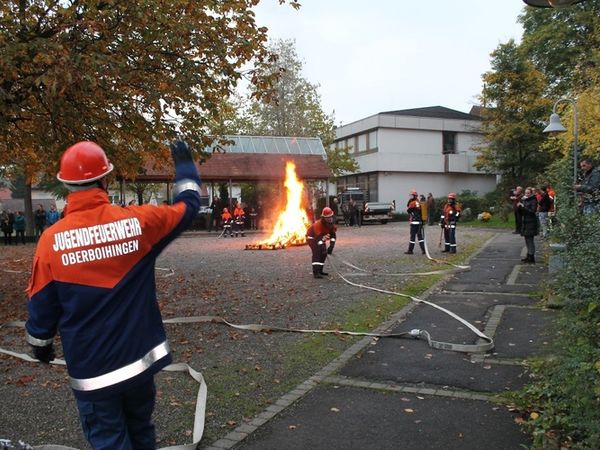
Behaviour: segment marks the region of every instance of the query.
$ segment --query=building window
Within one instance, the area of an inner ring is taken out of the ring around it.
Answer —
[[[363,152],[367,150],[367,136],[366,134],[362,134],[358,136],[358,150],[359,152]]]
[[[349,153],[355,153],[357,150],[357,148],[355,144],[355,137],[352,137],[347,139],[346,144]]]
[[[373,131],[368,134],[368,147],[370,150],[378,148],[377,147],[377,132],[375,131]]]
[[[457,132],[443,131],[443,154],[456,154],[456,142]]]
[[[375,202],[379,200],[378,189],[378,174],[376,173],[372,173],[368,175],[368,181],[369,201]]]

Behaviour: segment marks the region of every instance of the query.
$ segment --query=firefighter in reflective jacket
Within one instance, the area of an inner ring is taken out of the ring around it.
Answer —
[[[233,232],[232,228],[233,222],[233,218],[231,214],[228,209],[229,208],[223,208],[223,211],[221,215],[221,219],[223,230],[223,234],[222,232],[223,237],[227,237],[227,233],[228,234],[232,237],[233,237]]]
[[[440,224],[444,231],[445,247],[442,252],[456,253],[457,248],[456,237],[456,224],[459,218],[461,212],[461,208],[456,202],[456,194],[452,192],[449,193],[447,202],[443,207]]]
[[[170,205],[143,205],[124,208],[111,204],[107,192],[108,185],[107,176],[113,168],[102,148],[93,142],[84,141],[71,146],[63,153],[57,177],[70,192],[68,196],[68,214],[41,234],[34,257],[30,281],[27,288],[29,317],[26,323],[27,340],[39,362],[48,363],[54,359],[53,338],[59,332],[71,386],[75,396],[84,433],[93,449],[125,449],[156,448],[154,425],[151,420],[156,394],[153,376],[172,361],[156,295],[155,280],[155,262],[160,253],[196,218],[200,205],[200,178],[189,147],[181,140],[170,146],[175,167],[174,203]]]
[[[336,231],[337,227],[334,223],[334,214],[332,208],[325,207],[322,212],[320,219],[312,224],[308,229],[306,234],[306,238],[312,252],[312,269],[314,278],[322,278],[328,274],[323,271],[324,265],[327,255],[332,253],[336,240]],[[330,243],[328,248],[325,240],[329,239]]]
[[[426,254],[425,250],[423,234],[423,226],[422,207],[418,197],[418,192],[414,189],[410,191],[410,198],[407,204],[408,219],[410,224],[410,240],[408,249],[404,254],[412,254],[415,246],[415,240],[418,239],[419,245],[423,254]]]
[[[234,225],[235,237],[237,237],[239,232],[243,238],[245,235],[244,231],[245,221],[245,212],[240,203],[237,202],[233,213]]]

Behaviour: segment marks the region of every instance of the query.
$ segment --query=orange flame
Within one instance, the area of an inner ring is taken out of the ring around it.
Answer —
[[[283,248],[289,245],[300,245],[306,243],[306,231],[310,224],[306,212],[301,206],[304,184],[298,180],[295,169],[297,168],[293,162],[288,161],[286,165],[286,177],[284,185],[287,191],[286,204],[285,208],[279,215],[275,224],[274,228],[270,237],[254,244],[259,247]]]

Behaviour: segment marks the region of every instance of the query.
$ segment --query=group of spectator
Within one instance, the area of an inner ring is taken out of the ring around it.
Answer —
[[[0,212],[0,230],[2,231],[5,245],[11,245],[26,244],[26,239],[25,234],[27,226],[26,218],[23,211],[17,211],[15,214],[12,210],[8,209]],[[37,240],[44,230],[58,221],[61,216],[54,205],[51,205],[49,210],[45,210],[42,204],[39,204],[33,215],[34,231],[34,235]],[[13,233],[15,238],[13,241]]]
[[[20,239],[22,243],[25,244],[25,232],[26,226],[25,217],[22,211],[13,212],[9,209],[2,212],[0,216],[0,228],[3,234],[4,240],[4,245],[13,245],[13,233],[17,234],[14,242],[15,246]]]
[[[361,212],[355,200],[352,198],[347,202],[343,203],[341,207],[345,226],[361,226]],[[336,217],[339,212],[339,203],[336,197],[332,203],[336,206],[332,208]]]
[[[535,263],[535,255],[534,237],[540,234],[542,239],[547,239],[549,232],[550,218],[555,214],[555,191],[549,186],[543,186],[537,189],[533,187],[525,187],[518,186],[511,191],[510,198],[513,204],[515,219],[515,234],[519,234],[524,237],[527,250],[527,256],[521,260],[527,263]],[[582,172],[580,179],[574,184],[572,188],[578,198],[578,204],[581,214],[589,215],[600,211],[600,170],[594,166],[592,160],[586,157],[578,163]]]
[[[545,239],[549,236],[549,230],[550,218],[554,215],[555,201],[555,192],[551,186],[545,185],[538,188],[532,187],[523,188],[522,186],[518,186],[511,191],[510,199],[513,204],[513,208],[515,219],[515,229],[514,234],[521,234],[525,233],[534,236],[540,233],[542,238]],[[530,206],[528,210],[523,209],[523,200],[528,200]]]

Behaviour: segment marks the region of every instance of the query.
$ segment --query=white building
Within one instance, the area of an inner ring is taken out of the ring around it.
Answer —
[[[334,145],[338,148],[347,147],[360,166],[358,173],[342,177],[338,180],[338,193],[348,187],[355,186],[367,190],[371,201],[390,202],[394,200],[400,201],[408,197],[410,189],[415,189],[421,194],[433,193],[434,197],[441,197],[450,192],[475,191],[480,195],[494,190],[497,182],[497,176],[483,173],[474,168],[476,153],[473,148],[482,143],[481,118],[477,115],[465,113],[439,106],[384,112],[338,127]]]

